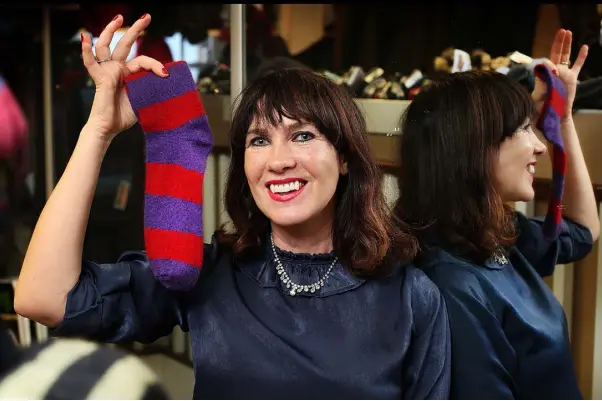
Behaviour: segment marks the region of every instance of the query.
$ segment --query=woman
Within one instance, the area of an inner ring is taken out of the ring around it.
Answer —
[[[199,278],[182,268],[176,278],[197,283],[190,291],[169,291],[165,286],[185,285],[182,281],[171,281],[175,260],[167,260],[182,249],[157,249],[180,244],[156,241],[155,233],[177,232],[201,223],[200,212],[189,214],[187,221],[165,220],[167,202],[157,208],[147,192],[146,219],[148,257],[143,252],[130,252],[113,266],[81,261],[81,246],[94,187],[103,154],[114,135],[135,123],[136,113],[143,129],[188,115],[152,106],[152,114],[143,106],[133,111],[123,88],[123,77],[142,70],[152,70],[152,85],[143,92],[135,85],[127,84],[131,105],[179,91],[173,66],[168,66],[170,77],[156,60],[140,57],[124,64],[130,46],[150,21],[149,15],[134,23],[110,55],[108,48],[112,34],[123,24],[120,15],[101,34],[95,51],[100,63],[92,57],[90,39],[84,36],[82,45],[84,61],[97,87],[92,111],[67,168],[48,201],[35,229],[16,291],[15,306],[19,313],[54,328],[54,335],[83,336],[104,341],[152,341],[171,332],[176,324],[190,331],[196,380],[194,398],[447,398],[449,385],[448,330],[446,311],[438,290],[418,268],[390,261],[389,251],[393,246],[402,248],[406,258],[414,256],[414,237],[393,230],[381,192],[380,173],[371,154],[363,116],[347,92],[319,75],[304,70],[271,72],[247,87],[234,112],[231,128],[231,164],[224,201],[235,229],[220,232],[205,249]],[[147,132],[147,157],[178,160],[182,154],[192,156],[189,148],[166,143],[160,148],[150,141],[159,137],[156,132]],[[191,196],[190,181],[166,176],[147,164],[147,191],[166,183]],[[177,137],[205,153],[209,139],[198,137],[202,127],[182,121],[183,132]],[[203,234],[197,225],[187,233]]]
[[[452,336],[452,374],[451,397],[457,399],[573,399],[581,397],[573,369],[564,310],[541,278],[553,273],[555,265],[575,261],[587,255],[600,232],[594,194],[571,113],[578,73],[587,55],[587,47],[582,48],[573,67],[569,67],[571,32],[561,30],[556,36],[551,54],[549,67],[565,85],[567,102],[561,130],[568,162],[564,191],[564,211],[558,238],[549,242],[543,236],[541,219],[529,219],[504,203],[533,200],[534,194],[532,185],[537,157],[546,153],[546,147],[533,132],[536,112],[545,90],[540,81],[531,97],[518,83],[501,74],[472,72],[455,74],[436,82],[414,100],[405,115],[401,148],[401,195],[395,212],[413,226],[423,249],[416,262],[440,288],[447,304]]]

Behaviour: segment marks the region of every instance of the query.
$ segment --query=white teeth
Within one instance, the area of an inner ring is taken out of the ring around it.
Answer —
[[[535,174],[535,165],[531,164],[530,163],[527,167],[528,172],[532,174]]]
[[[299,181],[293,181],[295,182],[291,182],[284,184],[271,184],[269,187],[270,191],[274,193],[285,193],[298,190],[304,185]]]

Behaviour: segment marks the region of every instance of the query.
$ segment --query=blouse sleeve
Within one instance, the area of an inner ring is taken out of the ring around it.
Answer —
[[[518,231],[518,236],[516,244],[517,248],[542,277],[545,277],[553,274],[556,264],[561,264],[570,263],[581,259],[588,255],[593,246],[593,239],[590,230],[586,227],[564,216],[561,222],[560,232],[556,240],[552,241],[548,241],[543,237],[542,228],[544,217],[528,218],[521,213],[517,213]]]
[[[144,252],[130,252],[123,255],[116,264],[98,264],[90,262],[84,262],[79,280],[68,295],[65,314],[63,322],[49,332],[54,336],[71,337],[81,337],[104,342],[136,341],[144,343],[150,343],[163,336],[170,334],[176,325],[181,325],[183,329],[187,330],[177,293],[171,292],[162,286],[154,277],[149,267],[149,261]]]
[[[512,377],[515,361],[513,350],[503,331],[501,324],[489,304],[488,299],[475,276],[471,274],[461,274],[459,278],[448,277],[454,283],[447,286],[443,291],[448,311],[451,330],[452,356],[452,381],[451,394],[454,399],[515,399],[515,389]]]
[[[447,312],[444,301],[438,288],[420,271],[416,269],[416,274],[409,275],[407,279],[415,282],[412,291],[412,308],[414,316],[413,334],[407,361],[404,365],[402,376],[405,390],[404,399],[449,399],[451,365],[450,352],[450,335]]]

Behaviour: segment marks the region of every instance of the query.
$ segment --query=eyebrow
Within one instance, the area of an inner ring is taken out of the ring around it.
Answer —
[[[267,134],[268,131],[264,128],[260,127],[251,127],[253,128],[249,128],[247,132],[247,136],[250,135],[263,135]],[[291,124],[286,127],[288,131],[293,131],[312,124],[305,122],[296,122],[292,124]]]

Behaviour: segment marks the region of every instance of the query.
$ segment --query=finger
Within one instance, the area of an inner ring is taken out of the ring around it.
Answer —
[[[533,93],[535,93],[537,99],[534,100],[540,100],[540,96],[541,97],[545,94],[546,90],[546,85],[544,81],[542,80],[536,75],[535,78],[535,83]]]
[[[120,61],[125,61],[130,53],[132,47],[135,42],[140,35],[146,28],[151,22],[151,18],[149,14],[144,14],[141,18],[136,21],[127,31],[117,44],[113,53],[113,59]]]
[[[81,32],[82,54],[82,58],[84,65],[88,71],[88,72],[93,79],[97,76],[100,66],[97,62],[92,52],[92,42],[91,37]]]
[[[105,60],[111,57],[110,47],[109,47],[115,32],[120,28],[123,22],[121,15],[117,15],[105,28],[100,35],[95,47],[96,58],[99,60]]]
[[[562,47],[561,62],[565,63],[570,62],[571,47],[572,41],[572,32],[567,30],[566,29]]]
[[[550,54],[550,61],[555,64],[559,64],[561,60],[562,48],[565,35],[565,30],[561,29],[556,33]]]
[[[141,71],[152,71],[156,75],[162,77],[166,77],[169,75],[167,70],[164,65],[160,62],[152,58],[145,56],[138,56],[126,64],[127,67],[131,74]]]
[[[583,45],[580,49],[576,60],[572,68],[570,69],[573,71],[578,75],[587,57],[589,50],[588,46],[587,45]]]
[[[557,66],[550,60],[545,59],[539,64],[544,64],[554,75],[558,75],[558,73]]]

